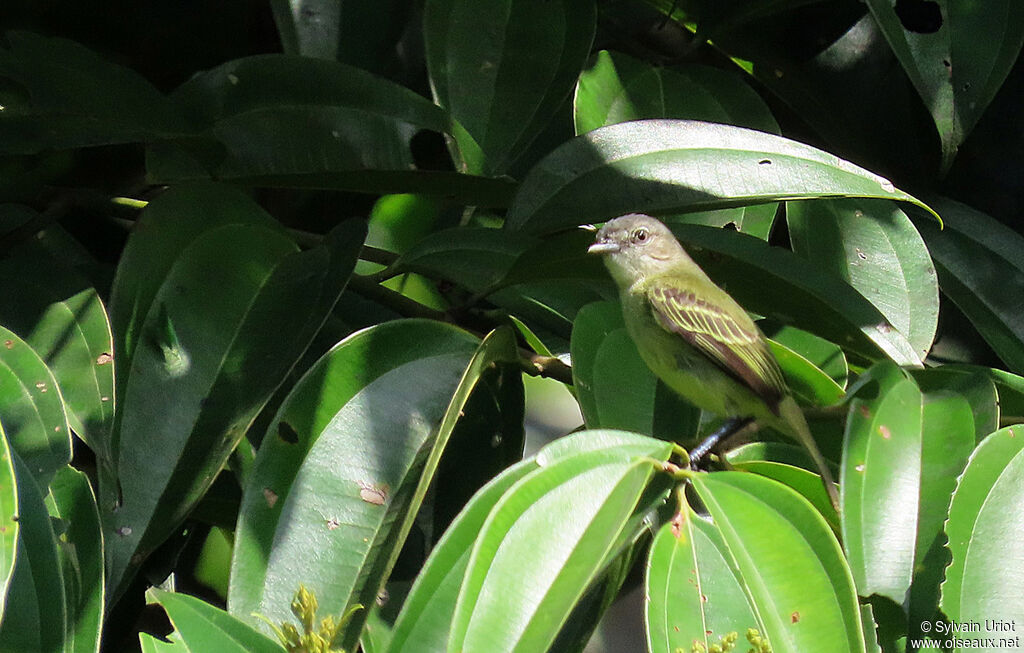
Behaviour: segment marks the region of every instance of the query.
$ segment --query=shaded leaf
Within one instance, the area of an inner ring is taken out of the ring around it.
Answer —
[[[66,608],[66,596],[57,539],[41,490],[30,471],[12,451],[17,491],[18,539],[13,572],[9,580],[5,609],[0,627],[0,650],[11,651],[56,652],[64,650],[69,623]]]
[[[964,205],[945,198],[936,198],[932,201],[943,216],[945,228],[940,230],[926,220],[919,221],[917,225],[935,262],[941,289],[968,318],[985,340],[1013,372],[1024,372],[1024,323],[1019,318],[1019,306],[1016,300],[1024,291],[1024,237],[985,214]]]
[[[137,565],[174,530],[207,489],[254,418],[301,355],[335,303],[348,278],[365,233],[362,223],[346,222],[331,232],[319,247],[302,253],[254,203],[217,186],[182,187],[168,201],[155,200],[139,223],[120,262],[112,300],[112,321],[124,354],[115,359],[123,386],[124,406],[112,446],[118,473],[117,484],[101,478],[101,513],[104,523],[109,583],[121,589]]]
[[[9,50],[0,49],[0,76],[19,85],[24,92],[1,98],[4,109],[4,120],[0,121],[0,148],[9,153],[32,153],[53,148],[70,148],[142,141],[179,135],[187,131],[187,125],[172,103],[147,81],[131,69],[105,61],[84,46],[66,39],[42,36],[28,32],[13,31],[6,34]]]
[[[461,126],[454,134],[461,170],[476,174],[502,174],[524,152],[568,95],[590,51],[595,29],[596,6],[587,0],[559,0],[541,3],[529,0],[430,0],[425,6],[424,35],[428,69],[434,98]]]
[[[63,576],[68,618],[64,650],[85,653],[99,651],[104,615],[104,561],[100,520],[95,497],[85,474],[69,466],[64,466],[54,477],[47,500],[51,516],[58,520],[59,528],[56,541]]]
[[[963,0],[941,0],[924,4],[922,14],[938,20],[936,24],[926,19],[923,24],[914,24],[899,15],[899,8],[888,1],[868,0],[867,4],[891,47],[931,113],[943,145],[943,169],[948,170],[959,146],[966,138],[998,91],[1017,58],[1024,41],[1024,9],[1012,0],[997,0],[982,7]]]
[[[43,243],[31,240],[0,261],[0,283],[6,290],[0,302],[0,324],[18,334],[38,355],[56,378],[72,430],[106,463],[110,456],[107,446],[114,409],[114,375],[112,334],[105,307],[96,290],[63,260],[58,260]]]

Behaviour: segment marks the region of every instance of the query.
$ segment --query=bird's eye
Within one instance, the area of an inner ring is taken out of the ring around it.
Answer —
[[[648,238],[649,234],[647,229],[643,228],[639,228],[633,231],[631,238],[634,243],[641,243],[645,242]]]

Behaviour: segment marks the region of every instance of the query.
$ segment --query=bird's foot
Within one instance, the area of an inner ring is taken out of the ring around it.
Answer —
[[[690,466],[693,469],[698,468],[702,459],[715,447],[721,442],[739,431],[748,425],[753,421],[753,417],[729,418],[721,427],[711,434],[689,452]]]

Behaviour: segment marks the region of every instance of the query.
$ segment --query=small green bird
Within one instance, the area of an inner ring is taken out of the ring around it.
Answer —
[[[752,418],[799,441],[809,452],[819,470],[830,499],[838,509],[838,494],[825,460],[812,437],[805,418],[789,392],[777,362],[759,328],[739,304],[713,282],[691,258],[665,225],[648,215],[632,214],[612,219],[601,228],[587,252],[604,256],[605,263],[619,288],[626,327],[646,364],[663,382],[695,406],[721,416]]]

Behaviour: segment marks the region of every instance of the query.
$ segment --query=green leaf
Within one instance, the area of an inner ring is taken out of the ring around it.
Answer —
[[[0,324],[18,334],[38,355],[56,378],[71,427],[106,465],[111,455],[107,449],[114,410],[114,375],[112,334],[106,311],[96,290],[64,260],[59,260],[41,243],[33,240],[23,244],[0,262],[0,283],[8,290],[0,301]]]
[[[379,606],[374,606],[370,611],[359,642],[361,653],[386,653],[389,649],[392,633],[390,625],[381,615]]]
[[[529,474],[508,491],[489,515],[473,549],[457,605],[448,646],[448,651],[536,651],[548,648],[591,582],[598,576],[656,470],[648,458],[636,460],[614,449],[566,457]],[[670,448],[664,444],[659,460],[667,459]],[[507,592],[509,587],[531,588],[526,592]],[[524,568],[522,561],[527,558],[532,563]]]
[[[859,293],[839,278],[830,275],[791,251],[771,246],[757,238],[728,230],[689,225],[673,225],[672,230],[707,274],[748,310],[799,327],[870,358],[885,356],[902,365],[921,366],[920,358],[904,336],[892,327],[881,313]]]
[[[767,336],[774,342],[794,352],[830,377],[836,384],[845,389],[849,374],[849,369],[845,355],[839,346],[827,340],[809,332],[769,320],[762,320],[757,324]]]
[[[877,384],[864,388],[851,402],[847,420],[840,482],[842,509],[843,540],[859,593],[864,596],[879,594],[901,604],[910,585],[914,562],[919,504],[921,500],[922,434],[922,396],[917,384],[892,367],[890,386],[874,395]]]
[[[633,342],[625,331],[621,306],[618,302],[596,302],[582,309],[573,325],[571,348],[574,388],[586,423],[589,428],[619,429],[655,435],[664,439],[686,442],[692,441],[697,433],[701,414],[658,380],[642,360]]]
[[[0,425],[0,624],[2,624],[7,595],[16,564],[16,551],[19,540],[18,507],[18,490],[15,477],[14,465],[7,437]]]
[[[362,223],[347,221],[332,231],[318,248],[302,252],[256,204],[220,187],[204,185],[180,188],[154,201],[139,223],[121,259],[112,298],[112,320],[123,354],[116,359],[125,399],[112,446],[118,473],[117,486],[101,477],[101,501],[110,585],[115,599],[139,563],[173,531],[203,495],[254,418],[301,355],[335,303],[350,274],[365,233]]]
[[[279,644],[253,629],[247,624],[220,609],[192,596],[164,591],[156,588],[150,588],[146,594],[149,601],[158,603],[163,606],[175,630],[172,641],[179,641],[188,650],[212,650],[243,653],[280,653],[284,650]]]
[[[166,642],[144,632],[140,632],[139,637],[142,653],[190,653],[188,646],[172,633],[169,637],[169,641]]]
[[[587,68],[579,77],[574,100],[574,118],[577,135],[605,126],[640,119],[663,118],[687,119],[728,124],[779,134],[780,128],[763,100],[739,75],[716,68],[700,65],[685,65],[670,67],[655,67],[623,54],[602,50],[592,56]]]
[[[779,211],[779,203],[769,203],[707,211],[699,211],[661,217],[667,223],[699,224],[708,226],[732,228],[739,232],[751,235],[767,241],[771,233],[777,215]]]
[[[462,227],[435,232],[426,236],[401,255],[387,271],[388,276],[411,272],[415,272],[456,283],[474,292],[480,292],[493,286],[506,277],[520,255],[537,242],[533,238],[496,229],[480,227]]]
[[[891,47],[933,118],[943,146],[943,170],[948,170],[959,146],[966,138],[994,97],[1013,66],[1024,43],[1024,8],[1011,0],[996,0],[980,7],[966,0],[939,0],[921,5],[934,11],[938,24],[924,28],[905,25],[897,14],[897,8],[887,0],[868,0],[867,4]]]
[[[585,221],[597,223],[627,212],[666,213],[717,209],[795,199],[850,197],[867,197],[906,201],[929,210],[921,201],[895,188],[888,180],[814,148],[778,136],[732,126],[709,123],[665,119],[636,121],[600,128],[565,143],[538,163],[520,185],[507,216],[507,227],[533,233],[547,233]]]
[[[952,560],[941,588],[941,608],[950,619],[963,623],[988,619],[1009,620],[1023,613],[1024,603],[1017,588],[1024,540],[1024,517],[1019,509],[1024,497],[1024,439],[1020,428],[1012,426],[997,431],[984,440],[972,454],[954,493],[945,530],[948,537]]]
[[[735,469],[751,472],[780,482],[796,491],[811,503],[825,519],[832,530],[837,533],[841,533],[841,525],[839,517],[822,483],[820,475],[806,469],[801,465],[789,464],[768,460],[740,460],[740,456],[733,456],[731,451],[728,459]]]
[[[342,63],[288,55],[260,55],[231,61],[194,77],[176,90],[172,97],[197,127],[190,137],[152,143],[147,151],[147,170],[151,180],[166,182],[209,178],[230,179],[242,184],[294,188],[342,189],[363,192],[420,192],[465,197],[480,205],[505,205],[508,199],[510,182],[439,171],[415,170],[409,141],[422,130],[451,133],[450,119],[442,109],[403,86]]]
[[[452,523],[434,549],[418,575],[395,623],[388,653],[443,653],[446,649],[455,605],[473,545],[482,526],[495,505],[512,485],[537,468],[536,461],[528,460],[513,466],[498,476],[479,491]]]
[[[293,389],[270,424],[245,491],[237,529],[228,605],[231,612],[244,620],[256,611],[276,623],[289,618],[291,598],[301,582],[316,594],[320,603],[340,613],[355,604],[372,605],[401,545],[413,511],[413,495],[428,478],[423,476],[423,461],[477,345],[476,337],[449,325],[422,319],[388,322],[353,334],[320,359]],[[345,639],[354,641],[366,615],[357,612]]]
[[[880,311],[891,325],[905,336],[922,359],[930,349],[935,335],[939,308],[938,285],[934,266],[923,240],[905,213],[892,203],[878,200],[851,199],[814,202],[790,202],[787,206],[787,218],[793,250],[824,267],[856,289]]]
[[[975,429],[972,407],[964,397],[949,391],[925,393],[922,408],[923,424],[920,478],[920,502],[917,518],[917,539],[913,580],[907,600],[909,633],[911,637],[927,635],[920,630],[921,622],[938,618],[939,587],[949,562],[946,540],[943,530],[957,478],[963,470],[974,447]]]
[[[807,404],[825,406],[839,402],[844,396],[843,388],[831,377],[797,352],[773,340],[769,340],[769,347],[772,353],[778,361],[787,385],[794,395]]]
[[[660,653],[675,653],[680,650],[689,651],[694,642],[702,642],[706,647],[732,632],[743,634],[749,628],[759,628],[760,624],[750,607],[743,587],[740,583],[728,547],[715,527],[687,507],[685,512],[677,515],[660,529],[651,546],[647,563],[645,601],[645,621],[649,651]]]
[[[86,653],[99,651],[104,615],[104,561],[100,520],[95,496],[85,474],[69,466],[64,466],[54,477],[47,500],[50,515],[57,520],[60,530],[56,540],[63,576],[68,618],[64,651]]]
[[[466,172],[491,175],[505,173],[541,131],[569,93],[587,58],[595,32],[596,6],[587,0],[557,0],[540,4],[526,0],[428,0],[424,11],[424,35],[428,70],[434,97],[462,126],[454,134],[460,168]]]
[[[55,472],[71,460],[71,435],[58,383],[37,353],[15,334],[0,326],[0,422],[10,446],[41,488],[47,488]]]
[[[852,577],[836,538],[820,514],[801,496],[781,483],[752,474],[736,472],[709,473],[692,476],[693,486],[710,513],[738,568],[756,613],[764,627],[762,634],[767,637],[776,653],[808,651],[846,653],[865,650],[858,602]]]
[[[4,118],[0,123],[0,149],[9,153],[34,153],[44,150],[135,142],[178,135],[186,131],[187,125],[174,106],[151,84],[131,69],[102,60],[97,54],[73,41],[20,31],[6,33],[9,50],[0,49],[0,77],[20,86],[22,92],[3,96]]]
[[[57,538],[40,488],[27,468],[15,453],[11,451],[17,487],[18,538],[13,571],[9,581],[3,620],[0,624],[0,650],[51,653],[65,650],[68,619],[64,581],[62,575]]]
[[[999,428],[1000,412],[1003,402],[1000,397],[1001,393],[996,384],[997,377],[986,373],[985,368],[953,365],[944,365],[936,367],[912,370],[913,377],[924,392],[955,392],[968,401],[972,411],[975,436],[975,443],[980,442],[983,438]],[[1012,409],[1012,401],[1008,396],[1005,401],[1007,407]],[[1003,372],[1004,376],[1012,379],[1013,375]]]
[[[1015,299],[1024,289],[1024,237],[980,211],[945,198],[936,198],[932,201],[943,216],[945,226],[941,231],[927,221],[919,221],[917,225],[928,246],[938,271],[940,288],[968,318],[982,336],[1012,372],[1024,372],[1024,323],[1019,318],[1019,307]]]

